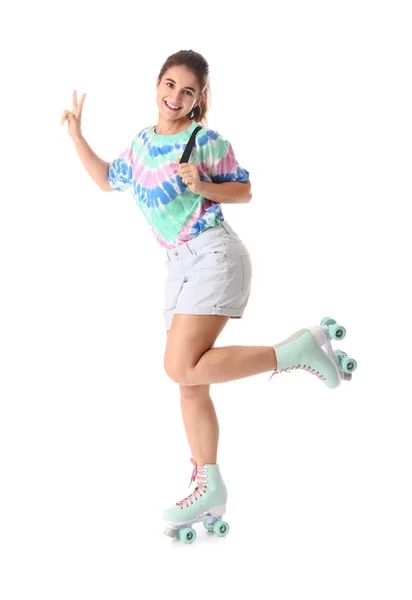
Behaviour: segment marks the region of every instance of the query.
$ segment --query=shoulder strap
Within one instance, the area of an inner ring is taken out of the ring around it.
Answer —
[[[194,130],[186,146],[181,159],[180,164],[189,162],[188,161],[192,150],[195,143],[195,139],[197,134],[202,128],[202,126],[197,126]]]

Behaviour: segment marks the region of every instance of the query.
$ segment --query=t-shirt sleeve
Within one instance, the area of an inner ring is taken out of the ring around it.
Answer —
[[[249,182],[249,172],[240,166],[237,160],[231,143],[220,135],[216,141],[211,179],[213,183],[234,182]]]
[[[116,158],[110,162],[107,175],[107,181],[114,191],[123,191],[129,189],[132,184],[133,178],[133,140],[124,151]]]

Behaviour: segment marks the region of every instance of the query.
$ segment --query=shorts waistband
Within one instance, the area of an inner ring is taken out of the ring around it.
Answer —
[[[236,232],[232,228],[229,223],[225,220],[214,226],[205,230],[187,242],[183,243],[172,249],[166,249],[166,254],[169,261],[175,261],[188,256],[195,256],[203,245],[218,237],[227,233],[237,236]]]

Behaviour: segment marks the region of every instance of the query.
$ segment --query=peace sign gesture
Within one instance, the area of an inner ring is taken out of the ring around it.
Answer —
[[[66,109],[63,114],[61,126],[67,118],[68,122],[68,131],[69,135],[73,138],[81,134],[81,120],[83,105],[86,93],[84,93],[79,103],[77,101],[77,92],[76,89],[73,93],[73,105],[72,112]]]

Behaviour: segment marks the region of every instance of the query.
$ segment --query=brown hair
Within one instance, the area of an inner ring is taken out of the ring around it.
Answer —
[[[181,50],[169,56],[163,65],[158,76],[158,81],[160,81],[165,73],[170,67],[183,65],[191,71],[196,77],[198,81],[203,99],[187,116],[191,120],[201,123],[203,126],[207,126],[207,114],[210,104],[210,93],[209,66],[204,57],[200,54],[192,50]]]

